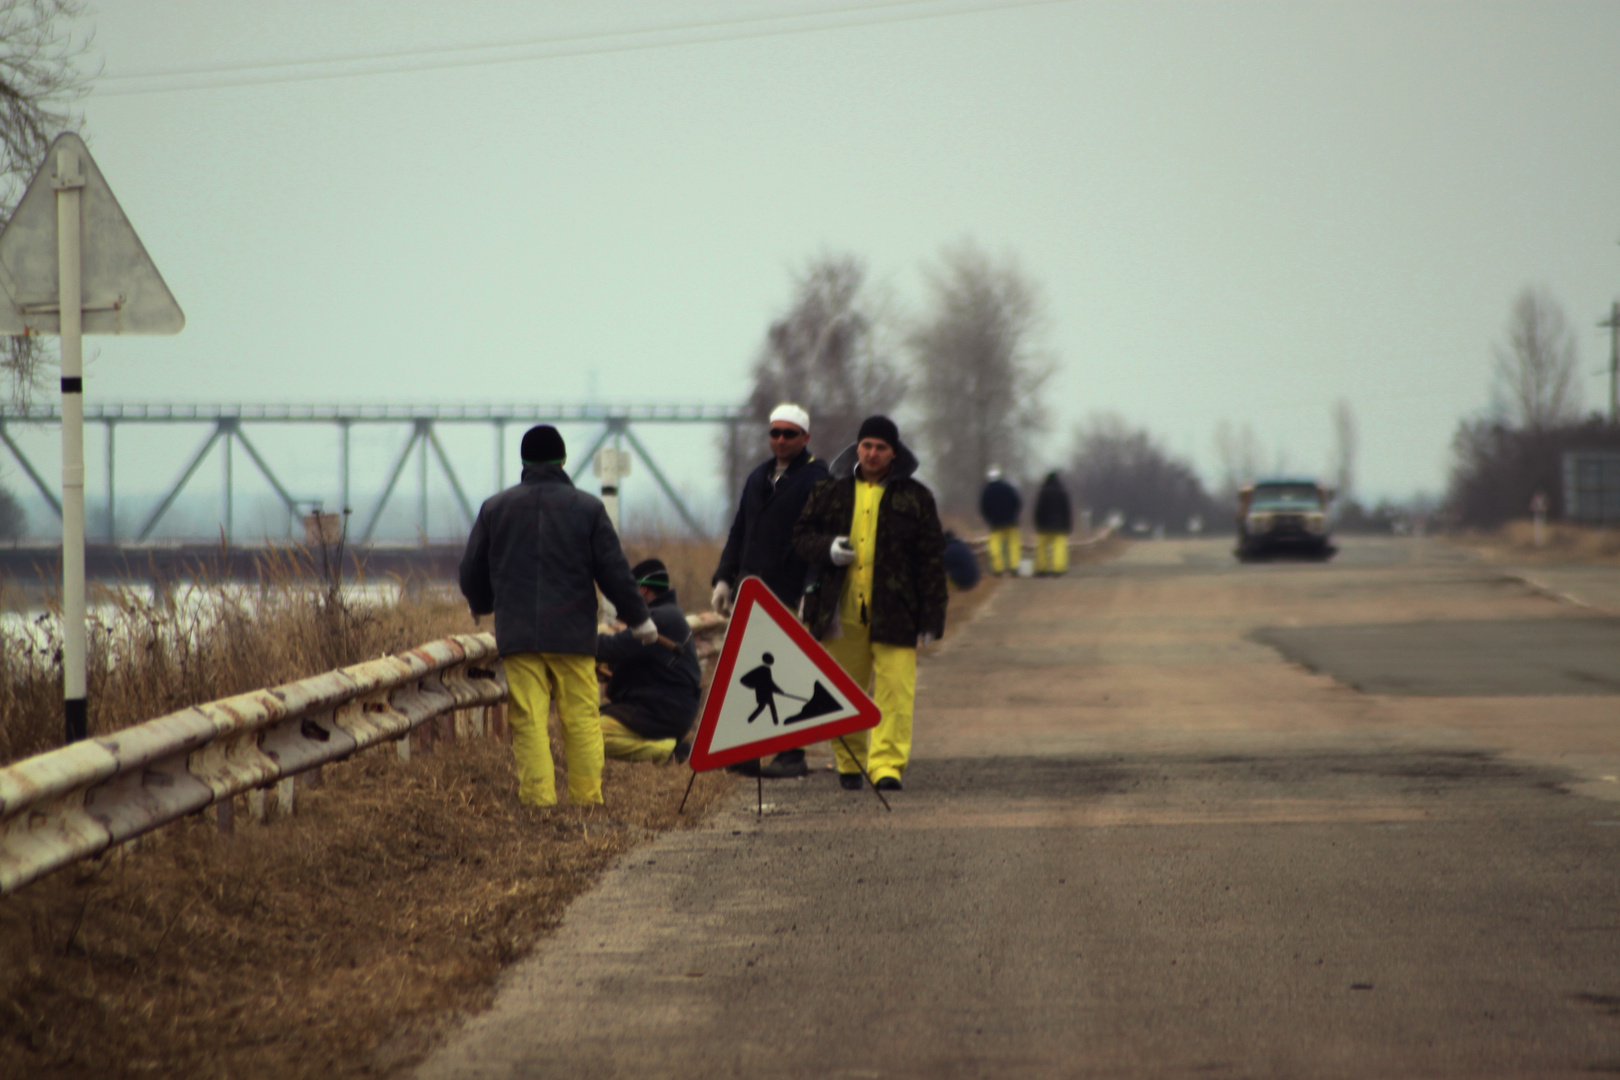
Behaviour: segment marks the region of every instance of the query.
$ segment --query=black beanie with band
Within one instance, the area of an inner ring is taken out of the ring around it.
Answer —
[[[658,593],[667,592],[671,587],[669,574],[664,562],[655,558],[651,558],[640,562],[633,567],[631,573],[637,584],[648,588]]]

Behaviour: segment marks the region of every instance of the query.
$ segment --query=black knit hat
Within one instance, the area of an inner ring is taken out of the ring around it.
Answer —
[[[660,559],[652,558],[641,561],[632,568],[632,575],[638,585],[646,587],[658,593],[666,592],[671,586],[669,574],[665,565]]]
[[[897,427],[893,421],[882,415],[873,415],[864,420],[859,430],[856,442],[869,438],[874,438],[884,441],[897,453],[902,448]]]
[[[567,454],[565,442],[557,429],[549,425],[538,425],[528,430],[523,437],[520,449],[520,457],[526,465],[560,464],[566,461]]]

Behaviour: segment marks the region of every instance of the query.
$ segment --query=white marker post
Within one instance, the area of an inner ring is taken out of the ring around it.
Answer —
[[[57,136],[0,236],[0,335],[60,334],[63,495],[62,599],[63,603],[64,732],[68,743],[86,737],[88,721],[82,334],[176,333],[185,326],[183,315],[80,137],[71,132]]]
[[[83,426],[81,242],[81,194],[85,183],[78,155],[71,146],[58,146],[54,153],[58,251],[63,460],[63,552],[64,718],[66,743],[83,739],[87,733],[87,625],[85,569],[85,523]]]

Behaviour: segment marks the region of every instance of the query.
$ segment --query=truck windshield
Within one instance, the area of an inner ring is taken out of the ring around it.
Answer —
[[[1297,506],[1320,506],[1320,495],[1317,487],[1309,484],[1276,484],[1274,485],[1259,485],[1254,490],[1253,500],[1255,504],[1283,504]]]

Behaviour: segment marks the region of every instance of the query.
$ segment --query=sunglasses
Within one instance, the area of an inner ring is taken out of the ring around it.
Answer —
[[[797,429],[791,428],[771,428],[769,431],[770,438],[787,440],[801,436],[803,433]]]

